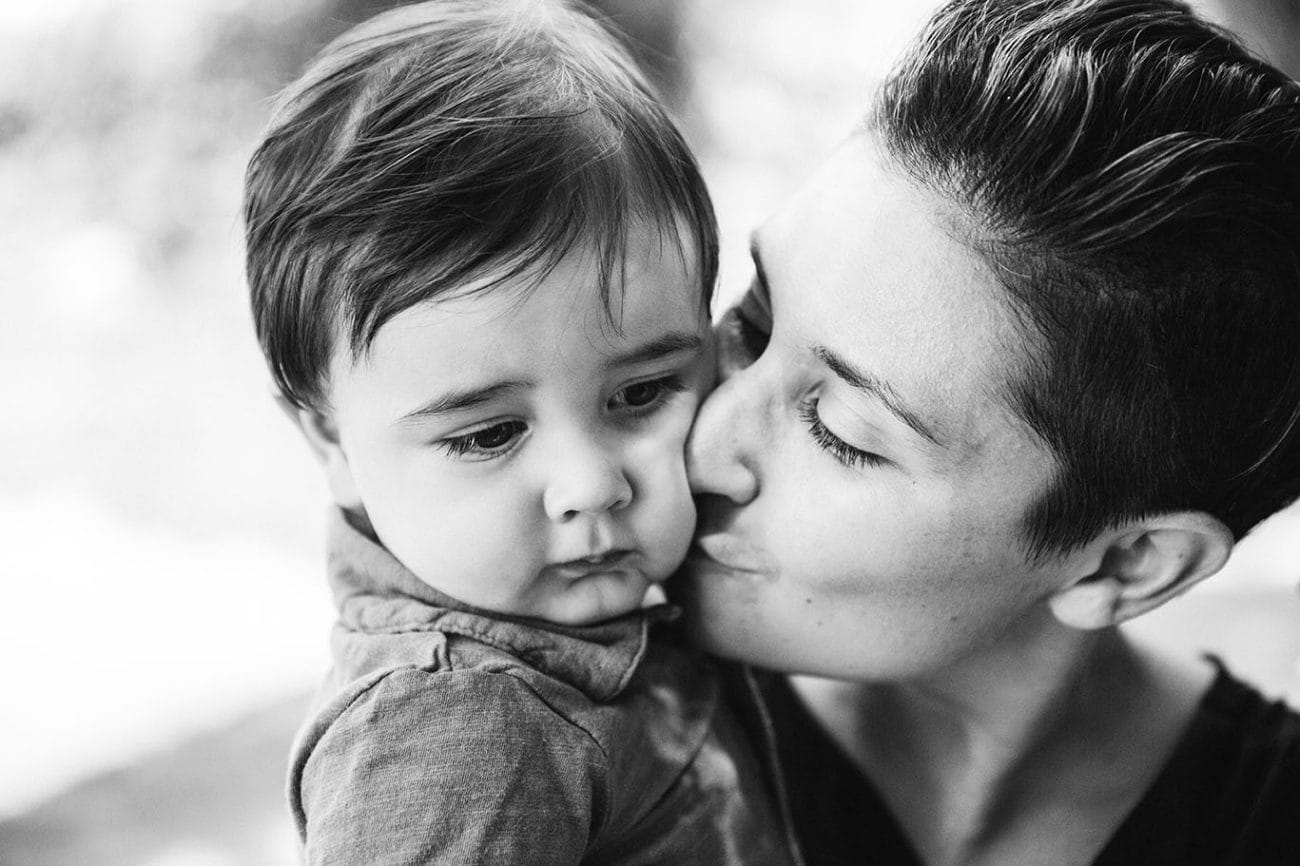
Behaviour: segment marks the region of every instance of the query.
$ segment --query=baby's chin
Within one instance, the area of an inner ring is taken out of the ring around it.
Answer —
[[[641,609],[650,601],[663,600],[662,589],[638,571],[605,573],[584,577],[553,593],[539,604],[536,616],[559,625],[576,626],[592,625],[620,617]]]

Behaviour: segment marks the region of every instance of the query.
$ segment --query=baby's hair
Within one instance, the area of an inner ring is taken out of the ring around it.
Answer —
[[[247,273],[258,340],[282,395],[301,408],[320,408],[326,401],[328,370],[336,340],[346,340],[352,357],[361,357],[386,321],[417,304],[470,287],[481,292],[524,277],[536,286],[569,252],[592,251],[608,315],[621,280],[627,233],[633,224],[647,223],[690,266],[700,285],[702,313],[707,311],[717,270],[717,231],[713,210],[697,166],[682,137],[624,48],[592,15],[568,0],[432,0],[388,12],[352,29],[326,47],[284,95],[247,169],[245,196]]]

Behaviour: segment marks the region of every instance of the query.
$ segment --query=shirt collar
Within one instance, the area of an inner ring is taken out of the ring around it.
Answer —
[[[354,631],[375,634],[433,631],[466,636],[515,655],[528,665],[582,690],[595,701],[607,701],[619,694],[631,678],[646,651],[650,625],[676,618],[680,610],[667,604],[646,608],[591,626],[567,626],[476,609],[433,588],[410,572],[365,529],[338,507],[331,509],[328,530],[328,573],[341,625]]]

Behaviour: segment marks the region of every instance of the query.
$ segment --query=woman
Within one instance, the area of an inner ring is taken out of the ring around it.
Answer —
[[[1300,718],[1268,703],[1213,664],[1166,659],[1115,628],[1219,570],[1242,533],[1300,493],[1300,282],[1300,88],[1171,2],[958,0],[939,13],[890,78],[865,125],[755,237],[756,283],[725,329],[724,382],[702,408],[688,452],[702,521],[683,592],[699,639],[716,654],[798,676],[764,682],[791,809],[810,863],[1040,864],[1296,862],[1300,841]]]

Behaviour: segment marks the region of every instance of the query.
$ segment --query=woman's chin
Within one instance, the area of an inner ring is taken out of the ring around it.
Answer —
[[[781,654],[789,647],[782,648],[772,638],[774,630],[768,626],[757,597],[755,583],[741,578],[720,578],[716,575],[687,570],[669,585],[670,599],[683,608],[681,626],[693,644],[714,656],[768,668],[784,669],[787,665]]]

